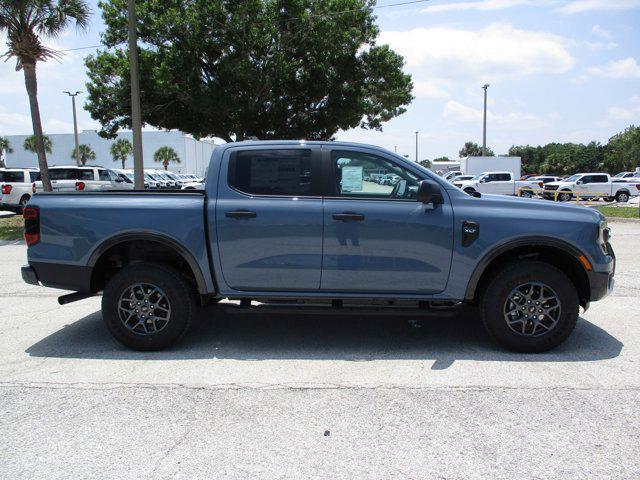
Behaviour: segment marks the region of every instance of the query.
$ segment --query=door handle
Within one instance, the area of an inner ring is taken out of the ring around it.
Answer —
[[[339,221],[363,221],[366,217],[362,214],[360,214],[352,212],[343,212],[345,213],[333,214],[332,217],[333,219]]]
[[[256,212],[245,210],[239,210],[237,211],[233,211],[225,212],[225,216],[231,218],[254,218],[257,216]]]

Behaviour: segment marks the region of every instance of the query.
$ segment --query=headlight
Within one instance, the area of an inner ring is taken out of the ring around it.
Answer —
[[[611,232],[606,220],[603,220],[599,222],[598,242],[602,250],[606,254],[608,254],[607,248],[607,244],[611,237]]]

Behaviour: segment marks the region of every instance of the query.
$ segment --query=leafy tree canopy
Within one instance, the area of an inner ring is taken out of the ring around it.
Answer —
[[[181,163],[179,156],[175,150],[172,147],[164,146],[158,149],[154,154],[154,161],[158,163],[162,163],[166,171],[170,163]]]
[[[38,153],[37,152],[36,138],[34,134],[25,138],[23,145],[24,150],[34,153]],[[42,138],[44,149],[46,153],[52,153],[52,140],[47,135],[43,135]]]
[[[229,140],[235,134],[237,141],[253,135],[261,139],[278,138],[329,139],[339,130],[360,126],[380,130],[383,123],[405,112],[405,106],[413,99],[411,77],[403,72],[404,59],[385,45],[375,44],[379,31],[372,12],[373,0],[176,0],[170,2],[137,0],[137,8],[140,49],[140,83],[143,122],[164,129],[179,129],[196,137],[215,136]],[[127,39],[127,0],[104,0],[99,2],[106,26],[102,41],[109,49],[87,58],[89,99],[86,108],[103,126],[101,135],[113,137],[120,128],[130,128],[130,91],[128,51],[116,46]]]
[[[91,148],[91,147],[85,144],[80,144],[78,147],[79,156],[80,162],[84,165],[89,161],[94,161],[96,157],[95,152]],[[73,160],[76,160],[76,149],[74,148],[70,155]]]
[[[426,159],[418,162],[418,163],[424,167],[429,169],[432,167],[432,163],[430,160]]]
[[[121,161],[123,170],[125,167],[125,163],[128,157],[132,154],[133,150],[133,146],[131,142],[127,139],[123,139],[121,138],[112,143],[110,147],[110,152],[114,162]]]
[[[459,156],[462,158],[472,156],[482,156],[482,147],[474,142],[469,141],[464,144],[463,148],[459,152]],[[494,152],[487,146],[485,156],[495,156]]]
[[[439,157],[434,159],[433,162],[445,162],[452,161],[446,156],[442,156],[444,157]]]

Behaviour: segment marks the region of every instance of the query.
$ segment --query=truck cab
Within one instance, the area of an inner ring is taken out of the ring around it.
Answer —
[[[487,193],[492,194],[515,195],[515,186],[514,175],[512,172],[498,171],[496,172],[485,172],[470,180],[462,181],[454,181],[453,184],[454,185],[467,193]]]

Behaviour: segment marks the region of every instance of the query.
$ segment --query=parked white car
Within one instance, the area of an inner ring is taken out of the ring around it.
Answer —
[[[443,177],[445,180],[452,181],[454,177],[456,177],[464,174],[463,173],[463,172],[459,170],[455,170],[453,171],[447,172],[447,173],[443,175]]]
[[[459,175],[454,177],[449,180],[452,183],[457,181],[460,182],[470,180],[471,180],[476,176],[474,175]]]
[[[38,169],[28,168],[9,168],[7,169],[0,169],[0,190],[1,192],[0,209],[20,213],[31,197],[32,193],[32,183],[36,180],[38,173]]]
[[[588,198],[594,199],[598,198],[602,198],[608,201],[627,202],[630,198],[640,194],[640,183],[624,182],[613,182],[610,176],[605,173],[578,173],[560,181],[547,183],[544,188],[544,196],[548,199],[557,199],[559,201],[568,201],[575,197]]]
[[[181,188],[184,190],[202,190],[204,189],[205,181],[207,179],[202,179],[202,181],[198,182],[189,182],[184,184]]]
[[[516,181],[516,195],[527,198],[531,198],[534,195],[542,190],[547,183],[561,181],[562,177],[546,175],[540,175],[542,176],[531,177],[526,180]]]
[[[49,172],[53,191],[59,191],[63,192],[76,191],[133,190],[133,182],[129,183],[122,179],[115,172],[100,166],[73,166],[53,166],[49,168]],[[38,179],[33,183],[32,190],[34,193],[43,191],[42,183],[39,179],[39,174]]]
[[[484,172],[469,180],[463,181],[454,181],[453,184],[457,187],[470,194],[481,193],[515,195],[516,191],[516,187],[513,173],[509,172]]]

